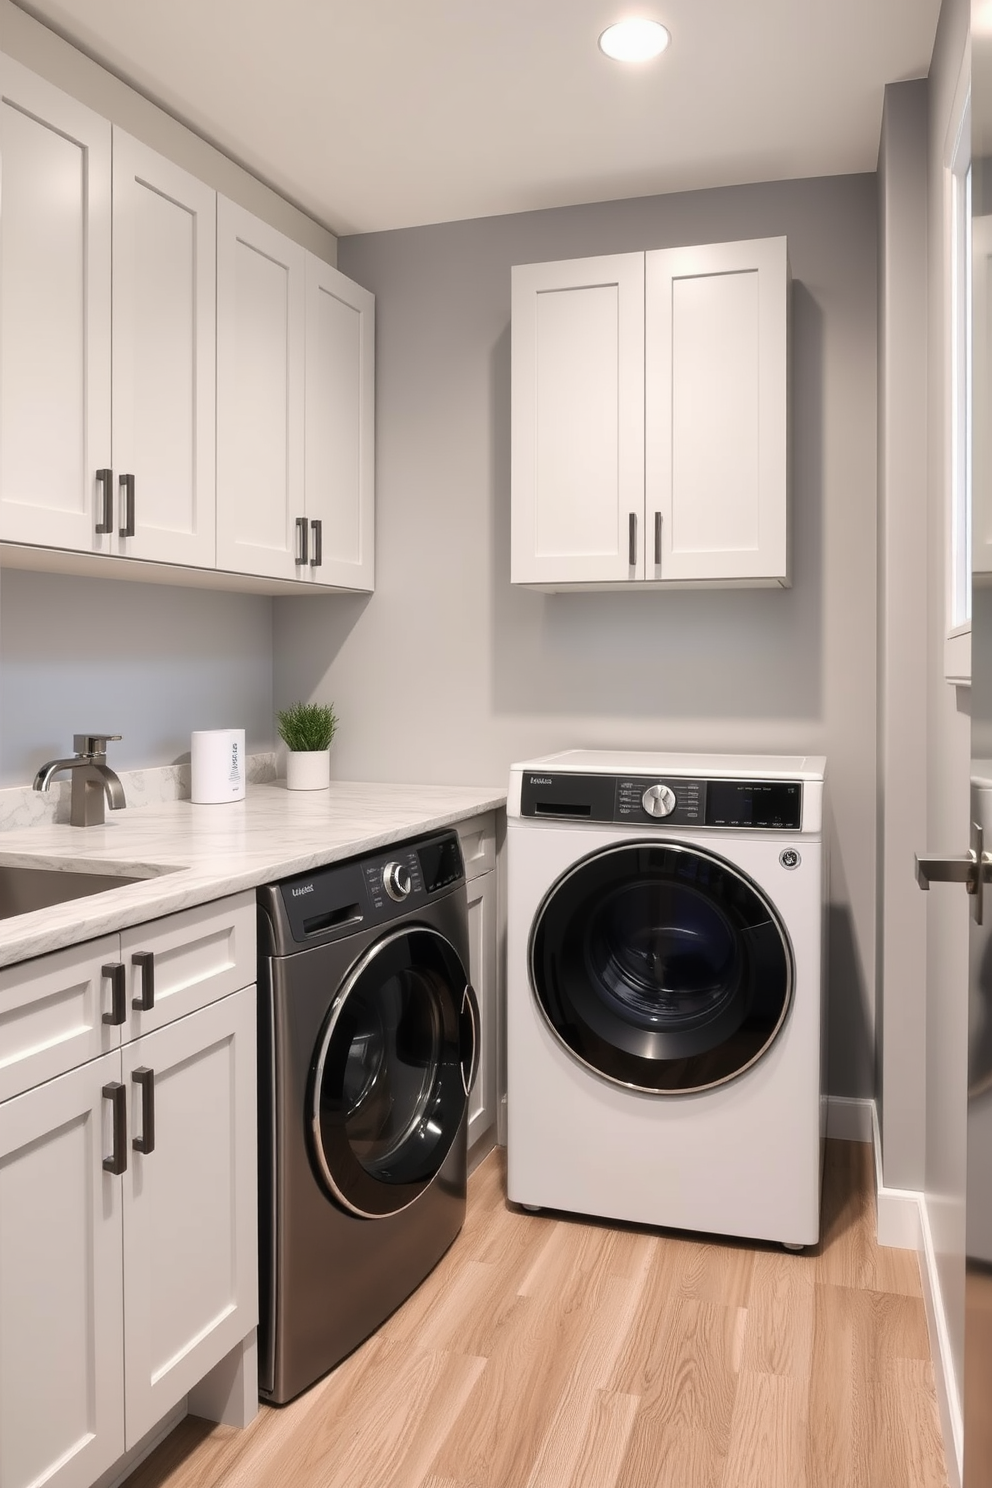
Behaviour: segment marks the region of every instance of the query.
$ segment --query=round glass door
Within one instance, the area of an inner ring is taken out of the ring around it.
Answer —
[[[466,1054],[465,1000],[468,977],[458,955],[446,937],[424,926],[396,931],[376,943],[356,965],[332,1006],[318,1042],[311,1093],[311,1129],[316,1169],[333,1196],[354,1214],[370,1219],[404,1210],[430,1185],[447,1157],[466,1109],[466,1059],[470,1064],[472,1037]]]
[[[688,1093],[713,1087],[742,1073],[766,1051],[783,1024],[792,996],[792,957],[787,935],[774,910],[754,883],[725,860],[700,850],[672,844],[638,843],[607,849],[578,863],[554,885],[543,902],[532,933],[530,951],[532,986],[550,1029],[578,1060],[614,1083],[654,1093]]]

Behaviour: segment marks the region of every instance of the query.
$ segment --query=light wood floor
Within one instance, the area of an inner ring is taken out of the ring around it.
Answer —
[[[946,1481],[916,1254],[876,1247],[869,1147],[831,1141],[825,1176],[823,1241],[816,1251],[793,1255],[766,1244],[710,1242],[691,1236],[523,1213],[505,1202],[502,1154],[494,1153],[472,1177],[466,1229],[431,1277],[371,1340],[300,1399],[283,1409],[265,1408],[243,1433],[187,1418],[138,1470],[128,1488],[564,1488],[942,1488]]]

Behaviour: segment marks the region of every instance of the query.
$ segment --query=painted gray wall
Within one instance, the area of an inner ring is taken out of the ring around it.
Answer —
[[[945,423],[948,400],[947,254],[943,214],[945,141],[970,23],[969,0],[943,0],[930,73],[928,249],[929,263],[928,412],[928,643],[926,657],[928,779],[926,825],[927,845],[932,851],[964,852],[969,837],[970,703],[968,689],[951,687],[944,677],[948,454]],[[949,1340],[952,1392],[961,1388],[964,1322],[964,1204],[966,1147],[968,898],[950,887],[937,887],[927,895],[926,1138],[926,1209],[936,1266],[938,1298]],[[960,1433],[960,1400],[956,1400],[950,1435],[945,1431],[949,1459]]]
[[[274,748],[272,660],[272,601],[265,597],[5,570],[0,581],[0,785],[27,784],[43,761],[70,753],[73,733],[104,730],[124,735],[121,743],[110,745],[108,756],[115,768],[132,769],[170,763],[187,756],[192,729],[245,726],[249,754]]]
[[[889,85],[885,92],[879,163],[879,417],[878,791],[879,795],[877,1037],[876,1098],[881,1128],[884,1183],[889,1187],[923,1189],[925,1165],[925,1105],[920,1096],[926,1076],[926,915],[911,869],[914,852],[921,851],[919,815],[905,804],[926,799],[926,692],[920,685],[920,667],[927,648],[927,424],[927,81],[919,80]]]
[[[567,746],[825,753],[829,762],[831,1090],[865,1096],[872,1089],[875,813],[875,567],[876,185],[874,175],[766,184],[477,220],[339,240],[339,267],[377,294],[377,591],[372,599],[275,600],[275,666],[279,706],[297,697],[333,700],[342,723],[331,757],[338,775],[349,778],[503,783],[511,761]],[[791,590],[549,595],[511,588],[508,581],[510,266],[516,263],[785,233],[793,271],[793,404],[794,586]]]

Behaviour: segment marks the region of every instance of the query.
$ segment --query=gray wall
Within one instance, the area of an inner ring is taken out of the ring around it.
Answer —
[[[248,753],[273,749],[272,600],[263,597],[6,570],[0,579],[0,785],[27,784],[43,761],[70,753],[73,733],[104,730],[124,735],[121,743],[109,747],[109,759],[116,768],[133,769],[170,763],[188,755],[190,731],[201,728],[245,726]]]
[[[859,1096],[871,1093],[874,948],[876,185],[872,175],[715,190],[470,221],[339,240],[339,266],[377,294],[377,592],[371,600],[275,600],[275,669],[279,706],[297,697],[333,700],[342,723],[331,757],[338,775],[349,778],[503,783],[512,760],[572,746],[825,753],[830,775],[831,1090]],[[509,586],[509,268],[514,263],[785,233],[793,271],[793,402],[794,586],[792,590],[546,595]]]

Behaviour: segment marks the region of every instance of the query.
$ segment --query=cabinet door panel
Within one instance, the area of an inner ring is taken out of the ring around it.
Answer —
[[[111,464],[110,391],[110,330],[111,219],[110,124],[7,57],[0,57],[0,147],[3,163],[3,209],[0,218],[0,537],[9,541],[111,552],[111,536],[97,534],[97,469]]]
[[[787,347],[788,271],[785,238],[650,252],[646,256],[646,504],[649,526],[661,514],[660,564],[647,564],[646,577],[674,580],[787,579],[786,518],[787,466]]]
[[[496,999],[496,873],[487,873],[467,883],[470,948],[470,976],[479,1001],[481,1050],[476,1081],[469,1098],[468,1144],[470,1148],[495,1123],[497,1114],[497,1031],[498,1025]]]
[[[610,582],[643,575],[643,254],[629,254],[559,263],[520,266],[513,269],[512,412],[512,482],[513,506],[511,582],[522,583]],[[633,523],[634,562],[629,561]]]
[[[218,567],[282,578],[298,577],[296,522],[305,512],[303,475],[305,322],[305,250],[223,197],[218,198],[218,430],[217,435]]]
[[[309,253],[307,259],[306,391],[306,517],[322,522],[321,565],[307,568],[314,582],[371,591],[374,583],[374,296]]]
[[[215,556],[215,352],[216,192],[119,130],[114,129],[113,434],[115,474],[131,473],[135,480],[135,535],[122,540],[120,550],[128,556],[211,567]]]
[[[102,1021],[113,1013],[109,979],[103,975],[103,967],[120,961],[119,937],[112,936],[44,956],[0,970],[0,1100],[17,1095],[119,1046],[122,1026]]]
[[[210,902],[121,932],[121,957],[127,967],[129,1028],[131,1037],[146,1034],[255,981],[256,935],[255,895],[251,891],[216,902]],[[145,953],[152,954],[153,1006],[146,1011],[133,1005],[144,996],[146,971],[135,956]]]
[[[131,1079],[136,1068],[153,1070],[154,1149],[148,1154],[132,1150],[124,1181],[126,1441],[129,1449],[257,1323],[255,1035],[255,994],[252,986],[132,1043],[123,1050],[124,1079],[132,1094],[132,1129],[139,1141],[146,1137],[140,1087]]]
[[[114,1052],[0,1105],[0,1480],[6,1488],[24,1488],[42,1481],[52,1488],[87,1488],[124,1451],[121,1264],[122,1255],[120,1179],[103,1171],[102,1160],[110,1152],[101,1086],[120,1077],[120,1054]]]

